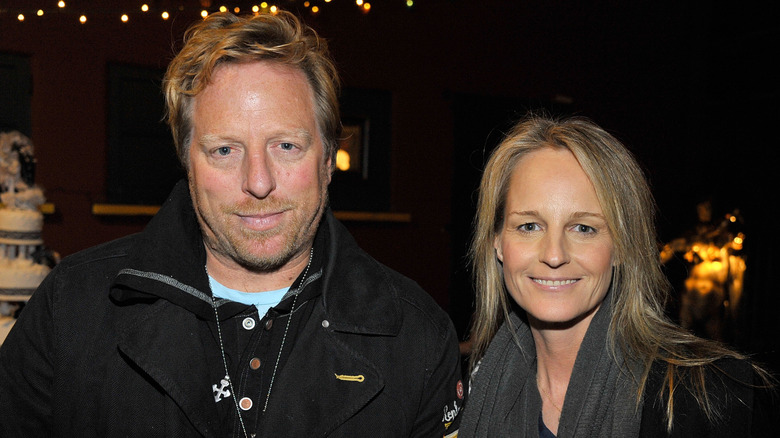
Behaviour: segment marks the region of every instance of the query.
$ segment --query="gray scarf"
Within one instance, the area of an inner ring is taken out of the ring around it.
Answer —
[[[511,314],[509,325],[506,321],[500,328],[472,376],[472,381],[459,432],[460,438],[481,437],[539,437],[538,422],[542,403],[536,384],[536,357],[534,341],[529,326],[515,314]],[[637,437],[641,420],[642,404],[636,402],[636,382],[619,351],[611,356],[607,343],[607,334],[611,316],[610,294],[608,295],[592,320],[578,352],[563,406],[557,434],[558,438],[581,437]],[[637,376],[638,366],[632,365],[633,376]],[[511,328],[515,329],[514,337]]]

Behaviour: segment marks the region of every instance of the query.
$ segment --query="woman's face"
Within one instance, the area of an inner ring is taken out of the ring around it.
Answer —
[[[610,285],[613,262],[613,245],[606,221],[592,184],[571,152],[564,149],[546,147],[531,153],[522,158],[513,171],[508,192],[503,226],[494,243],[498,258],[503,264],[504,279],[509,292],[518,305],[527,312],[531,321],[564,326],[583,324],[585,328],[605,296]]]

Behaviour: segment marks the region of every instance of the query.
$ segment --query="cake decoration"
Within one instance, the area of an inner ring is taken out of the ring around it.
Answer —
[[[45,202],[43,190],[34,183],[36,161],[34,155],[34,148],[30,139],[17,131],[0,133],[0,199],[2,203],[0,210],[0,344],[4,340],[24,302],[29,298],[60,257],[43,245],[42,231],[44,219],[39,207]]]

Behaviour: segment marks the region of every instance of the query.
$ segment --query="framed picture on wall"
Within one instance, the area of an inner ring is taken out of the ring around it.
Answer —
[[[342,91],[341,108],[343,131],[335,170],[330,187],[330,195],[331,205],[334,210],[359,211],[388,211],[390,207],[390,157],[391,135],[391,111],[392,99],[389,91],[349,88]]]
[[[161,86],[164,70],[140,66],[111,63],[108,67],[108,169],[107,202],[111,204],[144,204],[159,205],[164,201],[176,182],[185,176],[175,152],[171,132],[164,120],[165,106]]]
[[[29,137],[32,137],[31,126],[31,112],[32,78],[30,67],[30,60],[28,56],[0,53],[0,132],[18,131]]]

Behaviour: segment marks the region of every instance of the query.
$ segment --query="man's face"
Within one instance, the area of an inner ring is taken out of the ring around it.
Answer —
[[[307,255],[327,201],[327,187],[330,181],[329,159],[325,158],[324,146],[315,118],[313,93],[303,71],[267,60],[247,63],[224,64],[216,69],[211,82],[193,101],[193,133],[190,147],[188,176],[190,191],[209,254],[227,266],[257,272],[274,272]]]

